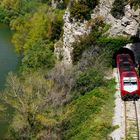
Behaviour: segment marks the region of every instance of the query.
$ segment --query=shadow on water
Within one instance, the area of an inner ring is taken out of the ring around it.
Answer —
[[[18,63],[18,57],[14,50],[14,48],[11,42],[12,33],[8,27],[7,25],[1,24],[0,25],[0,93],[3,89],[4,91],[5,85],[7,74],[11,71],[15,71],[16,69],[16,67]],[[6,111],[6,113],[1,113],[0,118],[0,140],[2,140],[4,136],[5,136],[9,126],[8,121],[9,120],[11,119],[13,113],[12,113],[13,111],[9,106]]]

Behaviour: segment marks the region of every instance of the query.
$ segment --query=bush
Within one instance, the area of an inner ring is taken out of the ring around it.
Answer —
[[[123,15],[124,17],[124,8],[127,3],[127,0],[115,0],[113,4],[113,6],[111,10],[111,13],[115,18],[120,19]]]
[[[105,84],[103,77],[103,74],[105,73],[100,73],[100,72],[93,68],[92,68],[88,70],[87,70],[79,75],[76,81],[75,88],[76,89],[77,89],[79,93],[83,95],[84,94],[87,92],[91,91],[92,90],[96,87],[98,87]]]
[[[59,39],[62,34],[62,30],[63,24],[62,20],[58,19],[56,18],[58,17],[54,18],[54,19],[51,23],[51,29],[49,30],[51,30],[49,35],[51,40],[53,41],[54,40],[59,40]]]
[[[33,73],[21,75],[23,76],[19,78],[18,76],[11,73],[9,75],[7,79],[7,87],[1,94],[1,100],[6,104],[4,105],[9,106],[14,109],[14,113],[12,118],[9,123],[10,127],[9,128],[10,133],[8,138],[8,133],[6,133],[6,140],[38,140],[42,139],[43,136],[45,140],[46,139],[50,139],[47,137],[52,137],[50,138],[54,139],[53,136],[56,135],[56,128],[58,131],[57,121],[55,115],[56,115],[50,107],[49,105],[50,105],[48,101],[49,95],[49,91],[50,87],[48,83],[42,74],[38,72],[33,72]]]
[[[90,10],[87,5],[76,3],[74,5],[70,10],[71,17],[73,17],[77,20],[79,20],[83,21],[85,18],[85,20],[89,20],[90,18]]]
[[[136,9],[140,6],[140,0],[130,0],[130,4],[132,8],[133,6],[135,10]]]
[[[64,1],[58,0],[54,0],[59,2],[57,6],[57,8],[61,9],[65,9],[67,7],[70,0],[62,0]]]
[[[90,15],[93,9],[98,5],[99,1],[97,0],[92,1],[94,0],[81,0],[77,2],[75,2],[73,3],[70,10],[71,17],[76,19],[77,20],[81,20],[81,21],[85,20],[89,20],[91,18]]]
[[[17,52],[22,53],[25,51],[38,41],[38,39],[47,40],[51,40],[49,41],[54,42],[59,39],[60,35],[61,37],[63,23],[62,19],[63,11],[57,10],[59,9],[55,10],[45,5],[46,6],[40,6],[37,11],[33,14],[30,13],[23,16],[19,16],[19,17],[11,21],[10,24],[11,28],[15,31],[13,36],[12,41],[14,44],[16,48]]]
[[[43,67],[51,68],[54,64],[54,60],[53,51],[50,49],[53,47],[53,43],[52,45],[51,43],[46,45],[43,41],[39,41],[30,48],[26,51],[25,52],[24,57],[22,61],[22,66],[23,70],[35,70],[39,69]]]
[[[103,36],[105,37],[99,38],[98,42],[99,46],[108,48],[110,50],[113,52],[114,52],[120,48],[120,47],[124,46],[129,43],[132,43],[134,41],[128,37],[119,36],[113,37],[109,37]]]
[[[99,0],[80,0],[79,2],[85,5],[86,5],[92,10],[99,4]]]

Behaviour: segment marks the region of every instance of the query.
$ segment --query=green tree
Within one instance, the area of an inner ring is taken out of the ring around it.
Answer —
[[[31,47],[27,50],[25,51],[24,55],[25,55],[22,61],[22,66],[23,70],[37,70],[43,68],[41,67],[52,68],[50,67],[54,66],[55,59],[54,58],[53,51],[51,50],[53,47],[53,43],[46,43],[42,41],[38,41],[37,43],[32,45],[32,47]]]
[[[3,92],[2,97],[1,99],[7,104],[11,106],[15,110],[13,120],[10,124],[10,130],[9,139],[12,140],[24,139],[28,140],[35,139],[39,139],[42,135],[43,132],[46,139],[50,135],[50,131],[52,134],[55,126],[56,128],[57,121],[52,117],[54,116],[50,117],[49,112],[49,108],[48,104],[47,99],[49,92],[49,88],[48,83],[41,74],[37,73],[33,73],[29,75],[24,76],[26,77],[19,78],[15,75],[10,73],[7,80],[7,87],[5,91]],[[48,114],[47,112],[48,109]],[[52,116],[52,111],[51,114]]]

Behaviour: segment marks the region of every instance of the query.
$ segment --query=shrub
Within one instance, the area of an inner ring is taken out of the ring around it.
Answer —
[[[119,36],[113,37],[109,37],[103,36],[105,37],[99,38],[98,42],[99,46],[105,47],[112,51],[113,52],[114,52],[120,48],[120,47],[124,46],[129,43],[132,43],[134,41],[128,37]]]
[[[76,3],[74,5],[70,10],[71,17],[73,17],[77,20],[79,20],[83,21],[85,18],[85,20],[89,20],[90,18],[90,10],[87,5]]]
[[[92,10],[99,4],[99,0],[79,0],[79,2],[85,5],[86,5]]]
[[[79,75],[76,82],[75,87],[75,89],[77,89],[79,93],[83,95],[84,93],[85,95],[85,93],[90,91],[96,87],[98,87],[102,85],[104,85],[104,81],[103,76],[104,73],[100,73],[100,72],[93,68],[90,68],[92,69],[87,70]]]
[[[49,35],[51,40],[53,41],[54,40],[59,40],[60,37],[62,33],[63,22],[61,21],[63,20],[57,19],[57,17],[55,18],[54,19],[51,23],[51,29],[49,30],[51,30]]]
[[[7,79],[7,88],[1,94],[1,100],[5,103],[6,107],[7,105],[14,109],[14,111],[13,118],[9,121],[10,127],[9,129],[10,133],[8,138],[8,133],[6,133],[7,140],[35,140],[39,139],[39,140],[43,137],[46,139],[50,139],[47,137],[51,137],[54,140],[53,136],[56,134],[55,131],[59,127],[55,126],[57,125],[57,121],[55,115],[55,114],[52,109],[49,108],[49,104],[47,100],[49,96],[49,88],[48,82],[41,73],[37,72],[33,72],[33,73],[21,75],[23,76],[19,78],[18,76],[11,73],[9,75]]]
[[[98,5],[99,1],[97,0],[81,0],[77,2],[75,2],[73,3],[70,10],[71,17],[76,19],[77,20],[81,20],[81,21],[85,20],[89,20],[91,18],[90,15],[93,9]]]
[[[124,17],[124,8],[127,3],[127,0],[115,0],[113,4],[113,6],[111,10],[111,14],[116,18],[118,19],[122,17],[123,15]]]
[[[132,8],[133,6],[135,10],[136,9],[140,6],[140,0],[131,0],[129,1]]]
[[[46,45],[43,41],[38,41],[36,44],[32,45],[33,46],[26,51],[25,52],[24,57],[22,61],[22,66],[23,70],[29,70],[29,69],[34,70],[41,69],[39,68],[45,67],[49,68],[53,66],[54,64],[54,60],[53,51],[50,49],[54,46],[53,45],[52,43]]]

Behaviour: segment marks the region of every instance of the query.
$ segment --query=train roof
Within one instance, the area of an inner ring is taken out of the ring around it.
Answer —
[[[121,76],[126,77],[137,77],[137,73],[134,71],[131,71],[127,72],[123,72],[122,71]]]
[[[123,53],[121,54],[116,55],[120,57],[120,58],[129,57],[131,56],[128,54]]]

